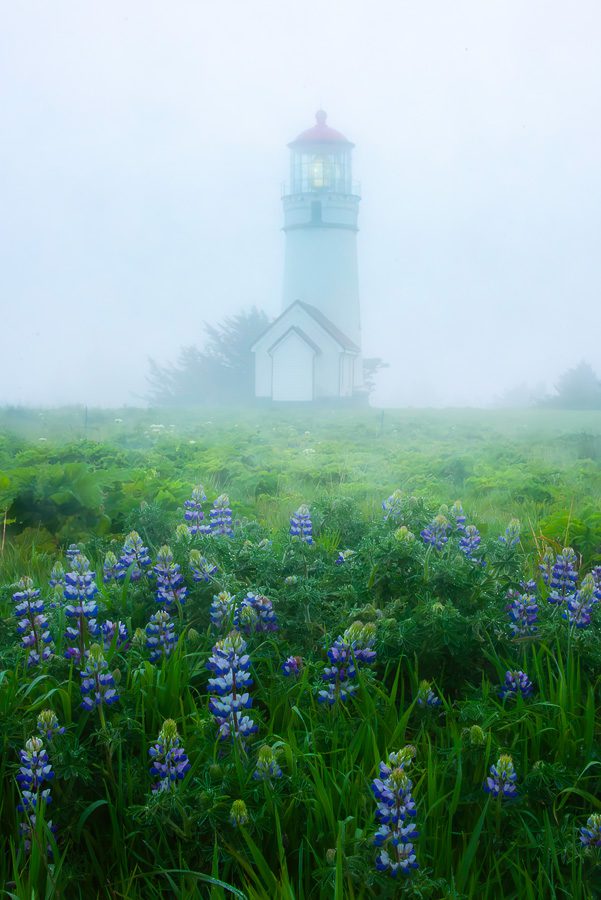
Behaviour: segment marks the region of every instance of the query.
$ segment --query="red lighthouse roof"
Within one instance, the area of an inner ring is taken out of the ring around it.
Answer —
[[[326,143],[332,143],[345,144],[351,147],[354,146],[347,138],[338,131],[329,127],[326,123],[327,115],[325,111],[320,110],[315,114],[316,123],[313,127],[304,131],[293,141],[287,146],[292,147],[303,144]]]

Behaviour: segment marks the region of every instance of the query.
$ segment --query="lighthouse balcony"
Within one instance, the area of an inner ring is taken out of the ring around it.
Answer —
[[[299,198],[307,196],[313,199],[326,197],[342,197],[347,198],[351,197],[359,200],[361,195],[361,186],[359,181],[346,182],[348,183],[333,186],[329,185],[325,186],[317,187],[309,183],[298,185],[292,185],[287,182],[283,182],[281,188],[281,196],[283,200],[289,198]]]

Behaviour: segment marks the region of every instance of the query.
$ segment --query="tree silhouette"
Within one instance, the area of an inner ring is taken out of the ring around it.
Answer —
[[[217,325],[204,324],[207,339],[202,349],[192,345],[183,347],[175,364],[160,365],[153,359],[149,360],[148,390],[147,399],[155,406],[183,406],[236,404],[251,400],[254,396],[254,362],[250,347],[270,322],[268,316],[262,311],[253,307],[227,318]]]
[[[574,368],[568,370],[561,375],[556,385],[557,395],[550,400],[551,405],[565,409],[601,409],[601,383],[589,363],[582,361]]]

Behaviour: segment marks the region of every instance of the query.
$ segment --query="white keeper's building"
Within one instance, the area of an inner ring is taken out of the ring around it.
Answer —
[[[290,145],[290,182],[283,194],[284,228],[286,245],[282,313],[255,342],[251,349],[255,356],[255,392],[257,398],[276,402],[349,401],[364,398],[356,240],[359,200],[359,189],[352,179],[352,144],[343,135],[326,124],[326,112],[318,111],[314,126],[301,134]]]

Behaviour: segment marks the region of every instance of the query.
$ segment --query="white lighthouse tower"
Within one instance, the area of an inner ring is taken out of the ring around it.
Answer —
[[[359,293],[356,244],[359,192],[352,178],[352,152],[354,145],[340,133],[327,125],[325,111],[316,113],[316,124],[290,143],[290,181],[283,193],[284,231],[286,240],[282,313],[252,346],[255,357],[255,387],[257,397],[280,401],[353,400],[363,395]]]

